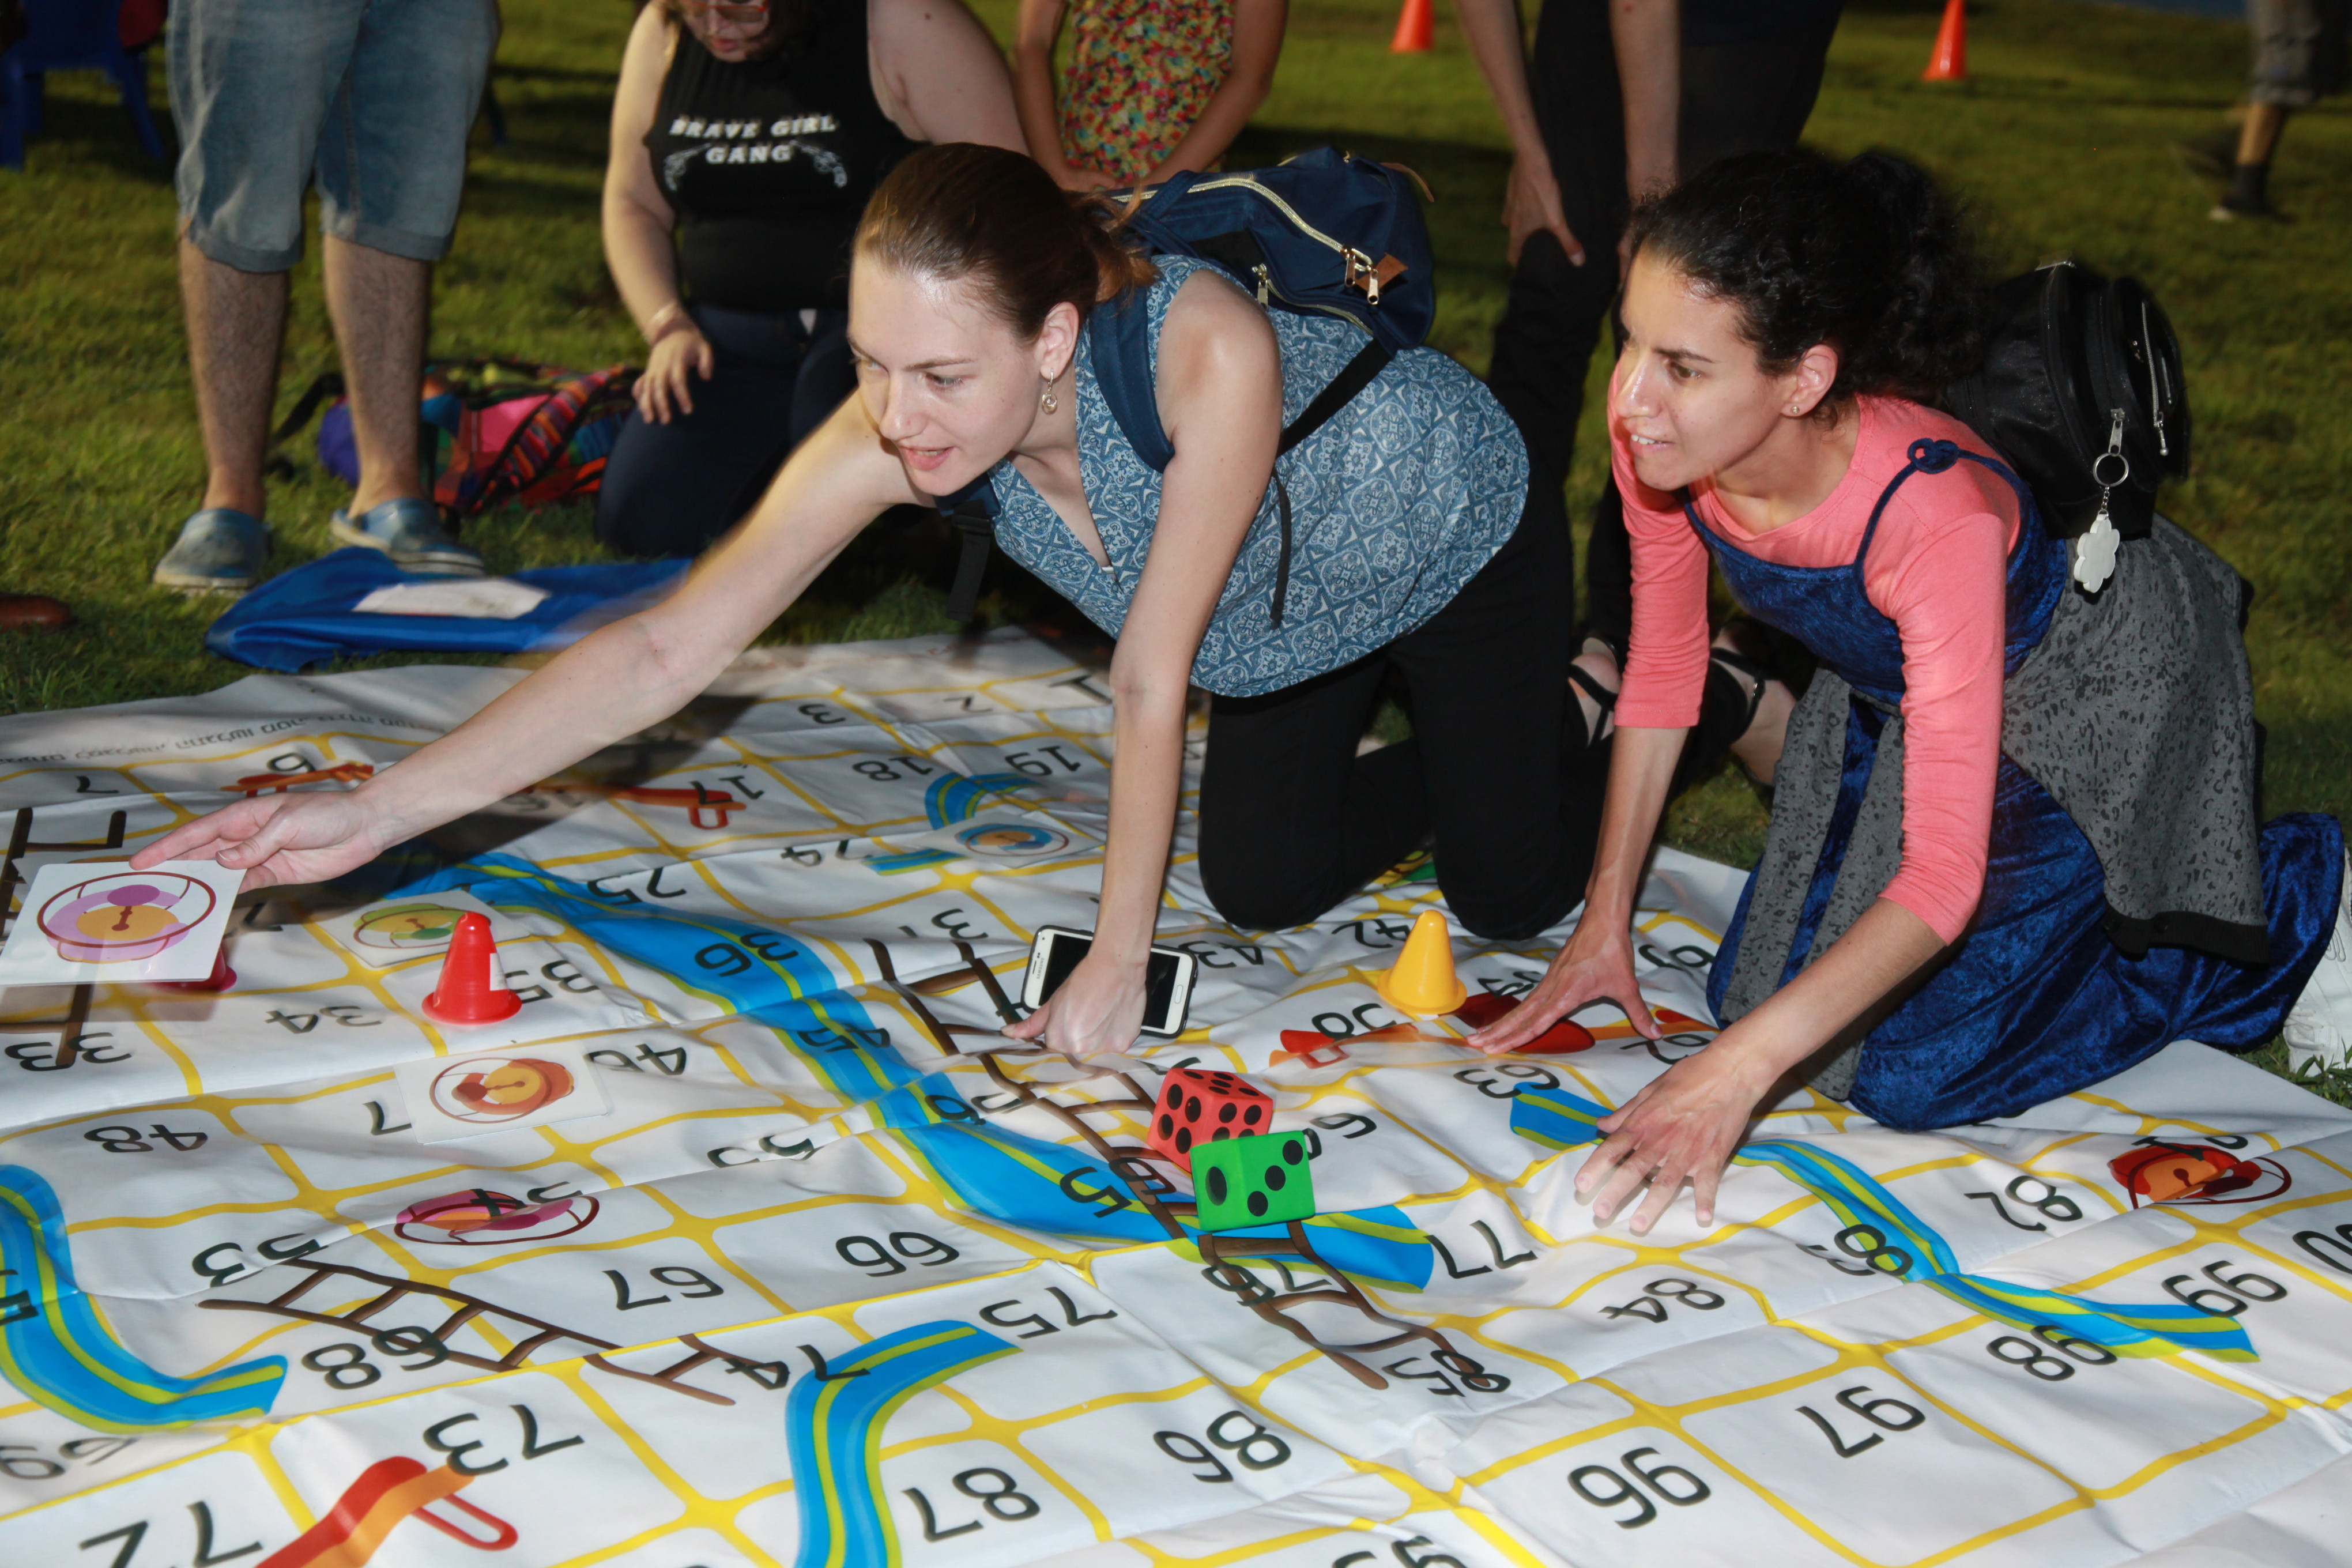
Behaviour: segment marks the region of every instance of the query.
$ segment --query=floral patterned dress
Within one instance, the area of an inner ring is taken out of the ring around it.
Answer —
[[[1232,0],[1081,0],[1074,7],[1074,51],[1061,105],[1060,138],[1065,157],[1075,166],[1096,169],[1122,181],[1139,180],[1184,138],[1231,68]]]

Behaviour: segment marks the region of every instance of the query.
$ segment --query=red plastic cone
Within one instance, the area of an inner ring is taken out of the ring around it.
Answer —
[[[210,975],[204,980],[158,983],[158,988],[190,993],[223,993],[232,988],[236,979],[235,972],[229,967],[225,946],[216,952],[215,963]]]
[[[438,987],[424,1001],[423,1009],[428,1018],[444,1025],[477,1025],[499,1022],[513,1016],[522,1004],[503,984],[498,966],[497,951],[488,919],[477,912],[467,912],[460,919],[446,953]]]
[[[1966,0],[1948,0],[1929,62],[1921,79],[1929,81],[1949,81],[1964,79],[1967,73]]]
[[[1391,53],[1427,52],[1433,46],[1433,0],[1405,0],[1391,44]]]

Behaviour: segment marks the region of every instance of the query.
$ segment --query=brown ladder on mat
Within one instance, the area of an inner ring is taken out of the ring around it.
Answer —
[[[1286,1237],[1245,1238],[1200,1232],[1196,1241],[1209,1280],[1336,1363],[1373,1389],[1386,1389],[1389,1380],[1358,1358],[1418,1341],[1428,1342],[1439,1364],[1467,1379],[1490,1376],[1433,1328],[1395,1319],[1381,1311],[1345,1274],[1321,1258],[1299,1222],[1290,1222]],[[1078,1135],[1108,1167],[1125,1182],[1134,1198],[1178,1243],[1195,1240],[1181,1221],[1198,1218],[1195,1204],[1160,1197],[1175,1187],[1148,1165],[1166,1157],[1144,1146],[1115,1146],[1082,1119],[1085,1112],[1134,1112],[1148,1121],[1156,1103],[1126,1072],[1111,1073],[1128,1096],[1066,1106],[1003,1074],[993,1053],[963,1053],[954,1040],[957,1036],[992,1037],[996,1032],[980,1026],[941,1024],[923,1000],[975,982],[983,984],[998,1015],[1010,1024],[1021,1016],[989,967],[968,942],[955,942],[964,965],[909,984],[900,980],[884,942],[867,939],[886,984],[918,1015],[942,1052],[978,1060],[994,1083],[1022,1104],[1048,1112]],[[1363,1342],[1328,1343],[1289,1315],[1289,1309],[1316,1302],[1349,1307],[1390,1331]],[[1244,1258],[1275,1258],[1287,1289],[1276,1291],[1234,1260]],[[1293,1285],[1280,1257],[1300,1258],[1326,1278],[1303,1289]]]

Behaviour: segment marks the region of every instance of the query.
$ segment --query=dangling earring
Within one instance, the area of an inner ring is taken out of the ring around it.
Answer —
[[[1055,379],[1047,379],[1040,401],[1041,411],[1049,416],[1056,412],[1059,404],[1055,391]]]

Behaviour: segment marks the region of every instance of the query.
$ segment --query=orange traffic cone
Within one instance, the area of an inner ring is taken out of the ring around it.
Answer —
[[[204,980],[157,983],[157,988],[186,993],[225,993],[235,985],[236,975],[229,965],[225,946],[217,952],[213,972]]]
[[[1375,984],[1380,995],[1392,1007],[1409,1016],[1429,1017],[1451,1013],[1464,1005],[1468,993],[1455,972],[1447,919],[1433,909],[1419,913],[1396,963]]]
[[[1427,52],[1433,47],[1433,0],[1405,0],[1391,44],[1391,53]]]
[[[1921,79],[1928,81],[1951,81],[1964,79],[1966,76],[1967,33],[1966,17],[1967,0],[1948,0],[1930,59]]]
[[[499,1022],[513,1016],[522,1004],[504,984],[498,964],[496,947],[488,918],[477,912],[468,912],[460,919],[446,953],[439,984],[422,1005],[426,1016],[437,1024],[467,1026]]]

